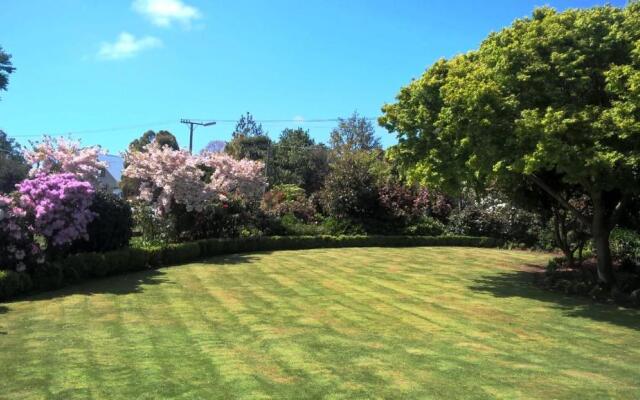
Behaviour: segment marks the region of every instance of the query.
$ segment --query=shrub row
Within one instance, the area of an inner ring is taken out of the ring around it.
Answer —
[[[48,263],[32,271],[20,273],[8,270],[0,271],[0,301],[21,295],[55,289],[91,278],[97,278],[124,273],[192,262],[202,258],[235,253],[258,251],[313,249],[317,248],[443,246],[494,247],[500,244],[493,238],[458,236],[443,236],[439,237],[419,236],[316,236],[280,237],[267,237],[240,238],[230,239],[210,239],[169,245],[165,247],[126,248],[119,250],[101,253],[79,253],[71,255],[60,261]]]

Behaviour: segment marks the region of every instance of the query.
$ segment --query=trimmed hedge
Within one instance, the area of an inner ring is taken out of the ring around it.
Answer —
[[[0,271],[0,300],[4,300],[25,294],[45,291],[59,288],[91,278],[97,278],[124,273],[192,262],[203,258],[243,252],[324,248],[359,247],[395,247],[440,246],[493,247],[500,246],[499,240],[483,237],[452,236],[429,237],[425,236],[281,236],[221,239],[208,239],[177,244],[171,244],[165,247],[127,248],[101,253],[81,253],[73,254],[62,260],[46,264],[30,272]]]

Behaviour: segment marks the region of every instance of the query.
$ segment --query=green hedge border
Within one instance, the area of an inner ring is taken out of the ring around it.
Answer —
[[[48,263],[33,271],[20,273],[8,270],[0,271],[0,301],[27,294],[31,294],[60,288],[89,279],[102,277],[192,262],[209,257],[238,253],[261,251],[315,249],[315,248],[370,247],[453,246],[478,247],[496,247],[501,244],[497,239],[482,237],[454,236],[315,236],[279,237],[266,237],[223,239],[208,239],[153,248],[126,248],[119,250],[101,253],[82,253],[74,254],[61,261]]]

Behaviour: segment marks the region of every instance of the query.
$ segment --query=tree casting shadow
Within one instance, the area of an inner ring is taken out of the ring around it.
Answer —
[[[516,297],[527,298],[550,303],[554,308],[562,310],[564,315],[571,317],[580,317],[615,324],[640,331],[640,310],[623,308],[613,305],[596,303],[587,298],[575,296],[571,296],[556,292],[548,291],[535,285],[535,279],[541,273],[529,267],[522,271],[504,272],[494,275],[486,276],[476,280],[470,289],[477,291],[486,292],[500,298]]]

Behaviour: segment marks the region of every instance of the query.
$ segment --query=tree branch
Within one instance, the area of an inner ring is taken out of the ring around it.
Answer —
[[[542,180],[535,175],[531,174],[532,175],[525,175],[528,177],[537,185],[544,191],[557,201],[565,208],[569,211],[573,213],[581,222],[587,226],[592,225],[588,218],[584,215],[559,194],[550,187]]]

